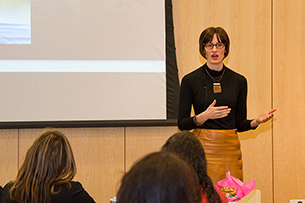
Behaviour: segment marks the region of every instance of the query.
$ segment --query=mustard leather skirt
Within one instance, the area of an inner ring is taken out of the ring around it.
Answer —
[[[226,178],[226,173],[230,170],[231,175],[243,181],[242,156],[239,139],[237,133],[237,129],[226,130],[202,129],[195,129],[193,132],[201,142],[203,146],[206,156],[207,164],[207,168],[208,174],[215,185],[217,185],[217,182],[221,180]]]

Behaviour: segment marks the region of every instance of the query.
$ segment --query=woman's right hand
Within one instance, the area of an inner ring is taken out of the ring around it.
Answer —
[[[216,101],[217,100],[214,100],[207,109],[203,112],[195,116],[196,118],[196,120],[201,126],[206,120],[211,119],[218,119],[226,117],[230,113],[231,109],[227,106],[219,106],[215,107]]]

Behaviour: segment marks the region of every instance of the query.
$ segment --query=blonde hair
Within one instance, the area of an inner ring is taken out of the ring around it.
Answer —
[[[29,203],[51,203],[51,197],[60,191],[54,191],[55,185],[66,184],[71,187],[69,182],[73,179],[76,173],[76,166],[71,146],[64,134],[56,130],[48,129],[39,136],[28,150],[22,165],[19,170],[16,178],[10,191],[10,198],[14,201],[22,203],[26,202]]]

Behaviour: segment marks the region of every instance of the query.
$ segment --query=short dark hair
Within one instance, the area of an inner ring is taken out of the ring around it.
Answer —
[[[212,41],[213,39],[214,34],[216,34],[218,41],[224,43],[225,45],[225,49],[224,58],[226,58],[228,56],[230,47],[230,42],[229,37],[225,30],[221,27],[208,27],[202,32],[199,38],[199,50],[201,54],[204,58],[206,58],[205,53],[205,44],[206,44]]]
[[[182,160],[174,154],[169,152],[155,152],[146,156],[142,159],[134,164],[130,170],[123,176],[119,190],[117,194],[117,203],[194,203],[200,203],[201,199],[198,178],[194,170],[189,164]]]

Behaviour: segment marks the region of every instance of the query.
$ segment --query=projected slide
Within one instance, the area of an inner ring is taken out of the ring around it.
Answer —
[[[0,21],[13,24],[27,25],[28,36],[21,35],[8,37],[3,34],[4,27],[0,28],[0,95],[0,122],[62,121],[144,120],[166,120],[166,82],[165,51],[165,15],[164,0],[94,0],[90,1],[70,0],[34,0],[20,1],[0,0]],[[24,11],[17,15],[16,11]]]
[[[30,24],[31,20],[30,15],[30,0],[13,0],[15,1],[7,0],[0,0],[0,44],[31,44],[31,28]]]

